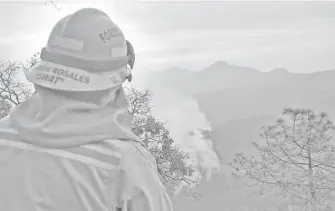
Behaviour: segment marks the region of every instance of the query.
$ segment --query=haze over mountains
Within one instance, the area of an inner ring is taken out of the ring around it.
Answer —
[[[210,123],[213,131],[212,138],[215,148],[221,159],[222,170],[220,174],[215,176],[211,182],[203,185],[200,190],[204,193],[201,202],[193,202],[179,197],[176,201],[177,210],[190,210],[194,211],[219,209],[224,210],[246,210],[244,206],[258,205],[263,208],[274,203],[269,203],[270,198],[251,197],[245,193],[246,189],[227,174],[227,164],[233,157],[236,152],[251,152],[251,141],[259,139],[259,133],[262,126],[274,123],[276,119],[284,108],[288,107],[299,108],[307,108],[329,113],[331,120],[335,115],[335,85],[334,81],[335,75],[335,70],[328,70],[312,73],[292,73],[283,68],[278,68],[268,72],[261,72],[253,68],[235,66],[223,61],[219,61],[200,71],[193,71],[176,67],[170,68],[163,71],[151,72],[147,86],[155,92],[163,89],[167,89],[177,92],[182,96],[194,98]]]
[[[192,96],[198,103],[201,110],[211,123],[215,138],[221,145],[222,138],[227,136],[225,131],[227,127],[233,127],[227,120],[232,120],[234,124],[238,127],[237,121],[241,122],[241,127],[248,122],[252,122],[256,125],[260,125],[276,118],[281,112],[283,108],[288,107],[309,108],[326,112],[331,116],[335,116],[335,82],[334,84],[335,71],[331,70],[312,73],[291,73],[287,70],[282,68],[278,68],[268,72],[261,72],[249,67],[240,67],[228,64],[222,60],[213,64],[204,70],[194,71],[177,68],[170,68],[163,71],[153,72],[150,76],[150,82],[149,87],[155,90],[159,87],[164,87],[164,89],[172,89],[186,96]],[[230,128],[229,133],[233,132]]]

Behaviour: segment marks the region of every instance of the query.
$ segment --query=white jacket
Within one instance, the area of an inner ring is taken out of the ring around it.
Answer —
[[[76,140],[70,132],[76,129],[76,125],[66,125],[67,122],[71,122],[71,114],[64,115],[64,123],[53,128],[49,123],[58,121],[41,120],[35,112],[40,109],[37,99],[33,96],[21,105],[7,118],[0,121],[0,210],[7,211],[129,211],[173,211],[172,205],[169,197],[158,176],[155,160],[148,150],[138,141],[111,139],[100,141],[95,140],[91,137],[93,141],[66,147],[61,141],[57,146],[57,137],[52,137],[57,128],[65,133],[68,128],[69,139]],[[35,131],[34,137],[26,130],[32,131],[40,126],[41,136]],[[42,146],[43,138],[37,141],[38,137],[50,137],[45,142],[49,146]],[[91,134],[88,127],[87,137]],[[65,137],[61,137],[66,144]],[[47,126],[43,125],[48,122]]]
[[[134,142],[127,142],[116,140],[110,140],[99,143],[83,145],[75,148],[59,149],[50,149],[38,147],[21,141],[20,136],[14,131],[0,131],[0,210],[13,211],[59,211],[63,210],[80,211],[119,211],[123,207],[123,211],[172,211],[172,206],[170,200],[157,174],[154,161],[149,153],[141,144]]]

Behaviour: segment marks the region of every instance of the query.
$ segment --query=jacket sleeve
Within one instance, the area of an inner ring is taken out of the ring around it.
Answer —
[[[121,157],[120,164],[114,176],[111,180],[112,186],[111,184],[112,193],[108,196],[112,196],[112,200],[115,208],[111,210],[114,211],[173,211],[173,206],[165,188],[159,178],[157,167],[155,160],[148,150],[138,143],[131,143],[127,149],[123,151],[123,156]]]

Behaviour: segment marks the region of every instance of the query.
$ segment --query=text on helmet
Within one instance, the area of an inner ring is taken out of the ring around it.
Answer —
[[[41,66],[37,69],[38,71],[38,73],[36,75],[36,79],[39,80],[48,81],[56,84],[56,83],[60,81],[64,81],[67,79],[71,79],[78,82],[83,83],[89,84],[90,82],[90,77],[83,75],[80,74],[76,72],[59,68],[54,68],[45,66]]]
[[[104,43],[105,43],[110,40],[116,37],[123,36],[122,32],[121,31],[119,28],[111,28],[109,29],[108,29],[100,33],[99,32],[99,36]]]

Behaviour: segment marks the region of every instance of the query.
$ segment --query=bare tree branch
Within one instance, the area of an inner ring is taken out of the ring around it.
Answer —
[[[266,190],[270,191],[279,190],[282,195],[289,194],[300,202],[299,206],[313,211],[322,210],[328,206],[327,201],[333,200],[335,195],[335,151],[331,141],[334,126],[325,113],[316,114],[315,112],[309,109],[296,109],[286,108],[283,113],[283,118],[278,119],[275,125],[264,127],[261,136],[265,143],[261,145],[254,142],[254,146],[260,153],[260,159],[245,156],[241,153],[237,153],[231,164],[234,170],[233,176],[242,179],[251,187],[255,187],[262,192]]]
[[[171,137],[168,130],[167,130],[165,122],[160,121],[151,114],[151,110],[152,106],[151,101],[153,94],[148,90],[130,89],[126,89],[127,96],[130,103],[129,111],[133,116],[133,131],[147,146],[155,158],[158,165],[158,170],[164,183],[174,188],[182,183],[184,183],[191,187],[195,186],[199,181],[194,175],[195,172],[191,164],[188,164],[189,158],[188,154],[180,150],[174,145],[174,141]]]

